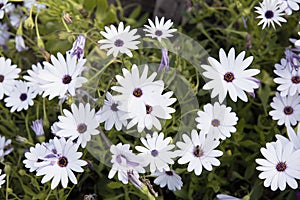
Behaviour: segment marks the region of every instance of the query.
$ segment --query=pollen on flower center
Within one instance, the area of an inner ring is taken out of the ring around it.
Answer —
[[[134,88],[133,95],[136,97],[141,97],[143,94],[142,90],[140,88],[136,88],[135,90]]]
[[[62,78],[62,82],[65,84],[69,84],[72,80],[72,77],[70,75],[66,75]]]
[[[291,79],[292,83],[298,84],[299,82],[300,84],[300,77],[298,76],[293,76]]]
[[[284,107],[284,113],[287,115],[289,115],[293,113],[293,108],[291,106],[288,106]]]
[[[234,79],[234,74],[231,72],[227,72],[224,76],[224,80],[227,82],[232,82]]]
[[[203,156],[204,152],[203,151],[199,145],[197,145],[194,150],[194,155],[195,157],[199,157]]]
[[[61,167],[66,167],[68,163],[68,159],[67,158],[63,156],[64,157],[60,157],[58,160],[58,165]]]
[[[77,130],[79,133],[83,133],[86,132],[87,128],[87,125],[83,123],[81,123],[77,126]]]
[[[166,171],[165,173],[169,176],[173,176],[173,172],[171,171]]]
[[[25,101],[27,98],[27,94],[26,93],[22,93],[20,96],[20,100],[23,101]]]
[[[118,104],[114,103],[111,105],[111,110],[115,112],[119,111],[118,110],[118,107],[117,109]]]
[[[272,10],[267,10],[265,13],[265,17],[268,19],[270,19],[274,17],[274,14]]]
[[[286,170],[287,166],[285,162],[279,162],[276,166],[276,170],[280,172],[282,172]]]
[[[156,30],[155,33],[156,36],[160,36],[164,33],[160,30]]]
[[[155,149],[151,151],[151,155],[154,157],[158,156],[158,151]]]
[[[146,105],[146,113],[149,114],[153,111],[153,110],[152,106],[148,105]]]
[[[213,119],[211,122],[212,126],[217,127],[220,125],[220,121],[217,119]]]
[[[117,39],[114,43],[115,46],[118,47],[122,47],[124,45],[124,41],[119,39]]]
[[[0,74],[0,82],[1,84],[4,80],[4,76]]]

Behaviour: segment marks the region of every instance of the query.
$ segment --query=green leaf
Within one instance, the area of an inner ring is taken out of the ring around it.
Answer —
[[[111,182],[107,184],[108,187],[112,189],[117,189],[123,187],[123,184],[119,182]]]
[[[96,6],[97,5],[96,0],[84,0],[84,4],[83,2],[84,7],[86,10],[86,11],[90,12],[94,10]]]

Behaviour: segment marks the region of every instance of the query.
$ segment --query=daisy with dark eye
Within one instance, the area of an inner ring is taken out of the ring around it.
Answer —
[[[230,97],[235,103],[238,97],[245,102],[247,102],[248,98],[245,92],[252,94],[254,93],[254,89],[258,89],[260,81],[253,77],[261,72],[257,69],[247,69],[253,60],[253,56],[248,57],[244,60],[245,55],[245,51],[241,52],[235,59],[235,49],[231,48],[227,56],[224,50],[221,47],[219,54],[220,62],[215,59],[209,56],[208,61],[210,65],[200,65],[207,71],[203,72],[203,76],[211,80],[204,85],[203,88],[205,90],[212,90],[211,94],[211,98],[218,96],[220,104],[222,103],[227,95],[228,92]]]
[[[275,78],[274,77],[274,82],[278,84],[277,90],[279,91],[281,96],[285,96],[290,95],[292,96],[300,93],[300,70],[298,70],[294,68],[291,67],[291,64],[287,63],[287,60],[285,59],[281,59],[281,64],[275,64],[275,68],[274,73],[279,76]]]
[[[277,124],[280,125],[286,124],[284,125],[288,126],[293,125],[293,126],[297,124],[298,121],[300,121],[300,97],[298,94],[291,96],[282,96],[277,92],[275,97],[273,97],[273,101],[270,105],[275,110],[270,111],[269,113],[272,117],[273,120],[278,120]]]
[[[84,106],[81,102],[78,107],[74,104],[71,105],[71,113],[69,110],[65,109],[63,111],[65,116],[58,116],[59,122],[55,125],[59,128],[57,132],[53,133],[57,136],[62,137],[69,138],[72,140],[76,140],[77,143],[81,145],[81,147],[85,148],[87,144],[91,139],[91,136],[99,133],[100,132],[96,129],[99,125],[98,121],[96,120],[95,111],[93,108],[92,110],[89,103],[85,104]]]
[[[168,137],[164,139],[164,133],[160,133],[154,132],[152,136],[149,134],[146,135],[146,138],[141,137],[141,141],[145,147],[141,146],[136,146],[135,149],[140,152],[138,155],[145,159],[145,165],[150,165],[150,172],[154,172],[157,170],[161,172],[164,170],[170,170],[169,165],[170,164],[174,164],[173,158],[177,157],[176,156],[173,151],[170,151],[176,146],[172,144],[170,144],[171,138],[172,137]]]
[[[267,143],[265,148],[261,148],[261,152],[264,157],[263,159],[256,159],[256,163],[261,165],[255,168],[261,172],[258,177],[261,179],[265,179],[264,184],[265,187],[270,187],[271,185],[271,190],[275,191],[279,188],[282,191],[286,189],[286,184],[288,184],[291,188],[296,189],[298,186],[296,179],[300,179],[300,150],[295,150],[293,145],[290,141],[285,144],[281,144],[283,143],[279,139],[275,142]]]
[[[195,119],[197,123],[198,121],[197,128],[201,130],[201,134],[202,133],[209,135],[218,140],[220,139],[223,140],[231,136],[231,132],[232,133],[236,132],[236,128],[234,127],[237,123],[238,119],[235,112],[231,112],[232,108],[230,107],[226,107],[225,105],[221,105],[217,102],[215,102],[214,105],[210,104],[211,103],[204,105],[203,109],[204,111],[197,111],[198,117]]]
[[[28,86],[28,85],[26,82],[22,81],[18,80],[20,81],[16,81],[14,86],[8,96],[4,99],[5,105],[7,107],[11,107],[10,111],[12,112],[16,111],[18,112],[22,110],[26,110],[30,107],[28,106],[33,106],[34,102],[33,100],[36,96],[36,94],[32,88]]]
[[[61,53],[57,53],[57,57],[51,55],[51,63],[44,61],[44,69],[39,70],[38,74],[40,79],[42,79],[44,83],[40,86],[44,92],[43,93],[43,97],[49,96],[49,101],[55,97],[63,98],[67,95],[75,96],[75,89],[81,87],[87,80],[86,78],[81,76],[82,71],[83,71],[86,60],[85,59],[81,59],[77,61],[77,57],[75,56],[71,57],[71,54],[66,54],[66,60]]]
[[[34,166],[41,166],[37,169],[37,176],[45,175],[42,179],[41,183],[46,183],[52,179],[51,186],[52,190],[57,187],[60,181],[64,189],[66,188],[70,179],[73,184],[77,184],[77,179],[73,171],[78,172],[82,172],[85,170],[81,167],[87,165],[87,162],[79,159],[82,155],[82,152],[77,152],[79,145],[73,143],[71,139],[65,140],[65,138],[60,138],[60,140],[56,136],[53,140],[52,148],[46,147],[47,151],[44,156],[39,158],[36,162],[41,161]]]
[[[181,150],[174,151],[180,158],[178,161],[179,164],[184,164],[188,163],[187,171],[189,172],[193,171],[198,177],[202,173],[203,167],[208,171],[212,171],[212,166],[220,166],[220,161],[216,158],[223,155],[223,152],[219,150],[214,150],[221,143],[217,140],[215,140],[211,137],[206,137],[206,135],[202,133],[198,134],[196,130],[192,130],[191,137],[183,133],[182,139],[183,137],[183,142],[180,141],[176,143],[177,147]]]
[[[150,36],[152,38],[156,38],[160,41],[162,40],[160,39],[171,37],[173,36],[172,33],[177,31],[177,29],[171,28],[173,24],[173,23],[170,19],[165,22],[165,18],[163,16],[159,21],[159,19],[156,15],[155,20],[155,25],[149,18],[148,21],[150,25],[143,25],[147,28],[143,29],[146,32],[146,36]]]
[[[282,9],[281,5],[281,1],[277,0],[264,0],[261,4],[260,2],[260,6],[255,7],[256,9],[256,11],[255,12],[259,14],[258,19],[261,19],[259,23],[257,24],[259,25],[263,24],[262,30],[263,29],[267,26],[269,27],[270,25],[271,24],[275,30],[275,23],[281,26],[280,22],[287,22],[287,20],[282,17],[284,14],[284,9]]]
[[[114,57],[117,57],[119,53],[123,54],[127,54],[129,57],[133,57],[131,50],[133,50],[138,49],[137,45],[141,42],[139,41],[135,41],[141,36],[135,33],[137,33],[137,29],[134,29],[130,30],[130,26],[126,26],[124,30],[124,25],[121,21],[117,28],[113,25],[111,25],[109,29],[109,27],[105,26],[105,31],[101,31],[100,34],[106,39],[102,39],[97,42],[101,44],[100,49],[109,49],[107,53],[107,56],[113,54]]]

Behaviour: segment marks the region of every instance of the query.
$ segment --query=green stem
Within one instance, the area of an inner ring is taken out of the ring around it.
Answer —
[[[6,200],[8,200],[8,195],[9,181],[9,173],[6,177]]]
[[[51,194],[52,191],[51,188],[45,200],[48,200]]]
[[[90,78],[88,82],[89,82],[98,77],[107,67],[115,61],[114,59],[110,61],[106,64],[106,65],[101,68],[98,73],[97,73],[92,77]]]
[[[29,125],[29,117],[28,112],[25,117],[25,125],[28,137],[28,140],[32,143],[33,143],[33,139],[32,139],[29,127],[28,123]]]

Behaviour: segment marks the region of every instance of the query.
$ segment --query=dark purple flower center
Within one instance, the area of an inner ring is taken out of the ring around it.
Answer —
[[[227,82],[232,82],[234,79],[234,74],[231,72],[227,72],[224,76],[224,80]]]
[[[115,112],[119,111],[118,110],[117,106],[118,108],[118,104],[114,103],[111,105],[111,110]]]
[[[286,170],[287,166],[285,162],[279,162],[276,166],[276,170],[280,172],[282,172]]]
[[[268,19],[270,19],[274,17],[274,12],[271,10],[267,10],[265,13],[265,17]]]
[[[171,171],[166,171],[165,173],[169,176],[173,176],[173,172]]]
[[[141,89],[140,88],[136,88],[135,90],[134,88],[133,95],[136,97],[141,97],[143,93]]]
[[[149,114],[153,111],[153,110],[152,106],[148,105],[146,105],[146,113]]]
[[[3,3],[0,3],[0,9],[2,9],[4,5]]]
[[[67,158],[63,156],[64,157],[60,157],[58,160],[58,165],[61,167],[66,167],[68,163],[68,159]]]
[[[117,39],[114,43],[115,46],[118,47],[122,47],[124,45],[124,41],[123,41],[119,39]]]
[[[156,36],[160,36],[164,33],[160,30],[156,30],[155,33]]]
[[[293,113],[293,108],[290,106],[286,106],[284,109],[284,113],[287,115],[289,115]]]
[[[25,101],[27,98],[27,94],[26,93],[22,93],[20,96],[20,100],[23,101]]]
[[[299,82],[300,84],[300,77],[298,76],[293,76],[291,79],[292,83],[298,84]]]
[[[154,157],[158,156],[158,151],[155,149],[151,151],[151,155]]]
[[[72,81],[72,77],[69,75],[65,75],[62,80],[62,81],[64,84],[68,84]]]
[[[194,155],[195,157],[199,157],[203,156],[204,152],[203,151],[199,145],[197,145],[194,150]]]
[[[87,128],[87,125],[83,123],[81,123],[77,126],[77,130],[79,133],[83,133],[86,132]]]
[[[4,80],[4,76],[0,74],[0,82],[1,84]]]
[[[213,119],[211,122],[212,126],[217,127],[220,125],[220,121],[217,119]]]

